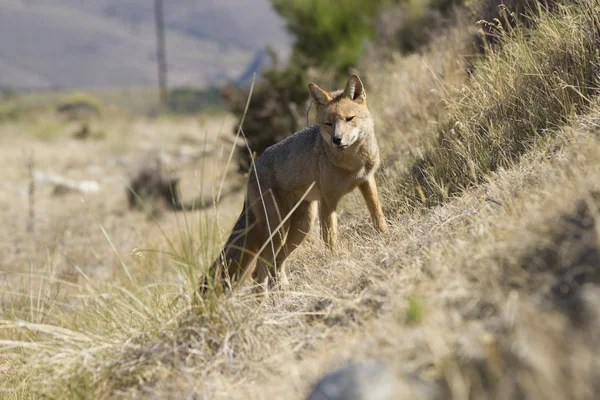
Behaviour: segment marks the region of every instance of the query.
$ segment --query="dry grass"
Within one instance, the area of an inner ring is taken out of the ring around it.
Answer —
[[[386,144],[381,149],[386,165],[405,164],[409,157],[419,154],[427,136],[436,129],[437,124],[446,114],[444,99],[461,88],[468,76],[467,67],[475,58],[472,36],[477,28],[471,25],[465,13],[457,13],[457,23],[465,29],[445,29],[433,39],[422,54],[412,54],[405,56],[387,50],[384,56],[375,52],[363,61],[362,69],[368,89],[369,105],[376,117],[376,128],[381,141]]]
[[[304,398],[320,374],[347,362],[374,358],[387,362],[398,380],[398,398],[450,398],[454,399],[499,398],[590,399],[598,397],[598,314],[600,295],[597,286],[598,210],[593,193],[600,190],[600,108],[592,90],[572,94],[580,75],[560,75],[567,87],[554,80],[524,74],[554,65],[587,74],[595,59],[589,57],[582,12],[566,8],[554,16],[542,16],[541,31],[508,34],[502,50],[497,50],[468,78],[454,57],[464,43],[459,31],[440,39],[420,61],[417,57],[394,59],[378,69],[382,79],[369,71],[369,103],[379,117],[382,145],[388,155],[401,154],[381,175],[392,233],[380,238],[367,223],[367,212],[356,193],[347,198],[340,209],[341,244],[335,253],[329,253],[314,232],[289,260],[290,289],[271,292],[268,298],[257,296],[248,288],[192,306],[197,276],[208,263],[240,209],[240,195],[199,214],[167,215],[156,225],[144,215],[124,213],[126,199],[121,184],[105,182],[107,190],[81,204],[76,194],[59,200],[41,192],[36,203],[39,232],[33,243],[25,230],[25,199],[3,195],[8,240],[0,262],[6,287],[0,308],[0,395],[9,398],[49,397],[60,398]],[[3,125],[3,156],[7,157],[6,181],[12,189],[26,184],[26,168],[13,149],[35,147],[37,165],[76,175],[89,164],[101,164],[116,177],[125,176],[125,168],[108,163],[115,157],[110,143],[125,132],[132,132],[120,152],[133,157],[148,141],[174,154],[177,149],[171,135],[205,138],[195,121],[169,119],[154,121],[139,120],[105,123],[106,142],[75,142],[61,135],[56,143],[34,142],[15,133],[24,125]],[[418,156],[435,123],[447,119],[440,132],[460,120],[465,144],[477,145],[475,153],[462,153],[437,146],[424,153],[432,171],[443,171],[457,190],[441,192],[438,185],[422,191],[441,204],[428,208],[405,207],[413,193],[402,185],[404,158]],[[216,186],[224,161],[215,155],[215,160],[190,162],[179,167],[188,172],[184,193],[198,193],[193,171],[202,171],[204,191]],[[477,154],[477,180],[473,181],[463,157]],[[569,42],[573,46],[569,66],[560,55]],[[508,62],[527,55],[529,70]],[[207,139],[214,145],[217,126],[210,124]],[[548,57],[548,38],[552,39],[555,58]],[[500,142],[506,150],[503,158],[497,154]],[[451,56],[435,57],[445,47]],[[499,142],[487,143],[491,131]],[[456,98],[458,86],[466,96]],[[496,164],[482,162],[496,157]]]
[[[425,154],[414,162],[405,181],[401,183],[399,200],[412,204],[424,203],[428,205],[438,204],[470,185],[482,182],[488,173],[500,167],[507,166],[530,148],[535,138],[562,124],[574,113],[583,109],[597,92],[598,50],[600,43],[600,28],[597,24],[597,10],[592,10],[587,2],[559,8],[552,14],[542,13],[532,31],[526,28],[503,31],[499,24],[500,51],[490,47],[487,59],[476,64],[474,74],[458,94],[447,97],[448,116],[438,129],[438,137]]]

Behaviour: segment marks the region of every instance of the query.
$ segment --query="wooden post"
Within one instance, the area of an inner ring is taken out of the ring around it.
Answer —
[[[155,19],[156,33],[157,53],[158,75],[160,102],[163,109],[167,109],[168,105],[167,69],[166,54],[164,23],[164,15],[163,0],[155,0],[154,4],[155,6]]]

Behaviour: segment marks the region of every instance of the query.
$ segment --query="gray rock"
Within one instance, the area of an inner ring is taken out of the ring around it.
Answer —
[[[214,146],[202,146],[202,147],[185,144],[178,147],[176,156],[178,160],[188,162],[196,160],[209,155],[214,152]]]
[[[120,156],[122,157],[118,157],[115,162],[117,166],[127,166],[131,163],[131,159],[129,157],[125,156]]]
[[[324,376],[314,387],[307,400],[386,400],[417,399],[435,400],[443,398],[441,389],[435,382],[423,379],[412,373],[403,373],[389,366],[377,361],[366,361],[361,363],[353,364],[337,369]]]
[[[91,180],[84,180],[78,181],[66,178],[55,174],[36,171],[34,174],[36,182],[50,184],[54,186],[54,195],[61,195],[70,192],[91,193],[95,193],[100,190],[100,186],[97,181]]]
[[[392,400],[397,398],[396,394],[397,390],[397,380],[392,371],[383,364],[375,361],[370,361],[362,363],[349,365],[338,369],[324,376],[316,385],[307,400]]]

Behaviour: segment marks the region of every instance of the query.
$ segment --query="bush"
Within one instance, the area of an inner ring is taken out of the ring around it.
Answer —
[[[93,117],[99,116],[102,112],[103,106],[101,101],[90,95],[83,93],[73,93],[68,95],[61,101],[57,107],[57,112],[64,116],[70,120],[87,120]]]
[[[328,68],[332,69],[337,74],[345,75],[360,59],[366,39],[370,38],[374,32],[373,21],[385,0],[374,0],[366,2],[362,0],[271,0],[276,11],[285,18],[289,32],[294,36],[293,62],[307,60],[309,65]]]
[[[300,129],[302,126],[300,105],[305,103],[308,97],[307,92],[308,79],[305,70],[301,67],[292,66],[282,69],[274,68],[263,71],[262,80],[255,86],[246,118],[244,122],[243,131],[251,151],[260,154],[267,148]],[[241,116],[245,109],[248,93],[231,86],[223,89],[223,95],[232,112]],[[251,158],[247,149],[244,147],[237,150],[238,165],[240,172],[247,172],[251,164]]]

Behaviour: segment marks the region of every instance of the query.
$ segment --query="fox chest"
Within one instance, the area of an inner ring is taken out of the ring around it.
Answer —
[[[362,167],[359,171],[353,172],[344,171],[328,176],[321,177],[320,185],[316,185],[309,194],[313,200],[318,200],[323,197],[339,200],[343,196],[355,189],[360,184],[368,180],[372,175],[373,171],[368,171]]]

